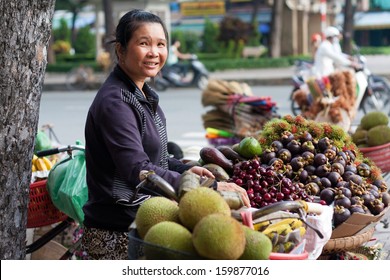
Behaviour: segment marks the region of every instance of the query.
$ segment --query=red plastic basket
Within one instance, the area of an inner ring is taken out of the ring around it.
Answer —
[[[372,160],[375,164],[377,166],[380,168],[382,172],[390,172],[390,143],[388,143],[383,145],[371,147],[363,147],[359,148],[363,155],[363,156],[368,158]]]
[[[27,228],[34,228],[49,225],[63,221],[67,218],[67,215],[62,212],[55,207],[53,203],[47,190],[46,185],[47,180],[42,180],[30,184],[30,190],[29,194],[30,200],[29,199],[28,209]]]

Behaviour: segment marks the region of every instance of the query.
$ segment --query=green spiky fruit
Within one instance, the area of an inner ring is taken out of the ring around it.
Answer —
[[[352,141],[357,145],[365,144],[367,141],[367,132],[369,131],[362,129],[358,130],[356,130],[352,135]]]
[[[384,113],[380,111],[372,111],[374,112],[370,112],[363,116],[360,122],[360,125],[363,129],[368,130],[376,126],[381,125],[385,125],[387,126],[389,122],[389,120],[388,116]]]
[[[367,142],[368,146],[372,147],[373,146],[377,146],[385,144],[390,142],[390,128],[386,125],[380,125],[372,128],[367,132]]]
[[[177,223],[169,221],[163,221],[151,227],[145,236],[144,240],[146,243],[144,246],[144,251],[146,259],[156,259],[160,260],[173,259],[191,259],[196,258],[197,254],[193,245],[191,232],[183,226]],[[154,244],[149,246],[147,243]]]
[[[137,226],[137,231],[141,238],[144,238],[148,230],[154,225],[160,222],[164,221],[168,221],[179,222],[179,207],[177,203],[167,198],[163,197],[152,197],[143,203],[139,208],[136,215],[135,222]]]
[[[210,188],[204,187],[198,187],[200,188],[193,189],[186,193],[184,195],[180,200],[179,205],[179,217],[182,224],[190,230],[192,230],[199,221],[204,217],[210,214],[216,213],[220,213],[227,216],[231,216],[231,211],[228,204],[218,192]]]
[[[243,227],[245,233],[246,243],[244,253],[240,256],[239,260],[265,260],[269,259],[269,257],[272,251],[272,243],[268,236],[263,233],[259,231],[254,230],[244,225]]]
[[[219,214],[212,214],[205,217],[195,226],[192,237],[194,246],[199,255],[209,259],[222,260],[236,260],[242,255],[245,249],[246,239],[242,224],[230,216]]]

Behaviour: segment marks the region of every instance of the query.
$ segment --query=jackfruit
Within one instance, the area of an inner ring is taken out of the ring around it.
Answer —
[[[144,238],[148,230],[154,225],[160,222],[164,221],[168,221],[179,222],[179,207],[177,203],[167,198],[163,197],[152,197],[143,203],[139,208],[136,214],[135,221],[137,228],[138,233],[142,239]]]
[[[380,125],[372,128],[368,131],[367,136],[367,143],[370,147],[382,145],[390,142],[390,128],[386,125]]]
[[[194,246],[199,255],[209,259],[222,260],[236,260],[244,253],[246,241],[245,234],[242,224],[237,221],[233,217],[218,213],[214,214],[211,214],[200,220],[193,230],[192,238]]]
[[[273,248],[272,243],[268,236],[261,232],[252,229],[244,225],[243,228],[245,233],[246,241],[245,249],[243,253],[239,259],[242,260],[268,260]]]
[[[385,125],[387,126],[389,122],[389,120],[388,116],[384,113],[380,111],[372,111],[363,116],[360,122],[360,126],[367,131],[372,128],[379,125]]]
[[[220,213],[229,217],[231,214],[230,208],[228,204],[218,192],[210,188],[204,187],[198,187],[200,188],[193,189],[186,193],[184,195],[180,200],[179,205],[179,216],[181,223],[190,230],[193,230],[196,224],[204,217],[210,214],[216,213]]]
[[[177,223],[169,221],[165,221],[154,225],[147,232],[144,239],[145,242],[144,247],[144,251],[146,259],[168,260],[177,259],[197,259],[197,254],[192,242],[192,234],[187,228]]]
[[[358,130],[356,130],[352,135],[352,141],[357,145],[363,144],[367,142],[367,132],[369,131],[362,129]]]

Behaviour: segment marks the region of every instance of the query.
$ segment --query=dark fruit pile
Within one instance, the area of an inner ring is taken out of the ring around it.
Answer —
[[[376,215],[382,212],[389,204],[389,196],[386,183],[383,179],[380,169],[368,159],[364,158],[347,133],[339,126],[307,120],[300,116],[293,117],[288,115],[280,119],[275,119],[268,122],[258,138],[263,147],[263,152],[260,157],[239,163],[235,166],[231,180],[246,189],[251,200],[252,207],[261,207],[280,200],[293,200],[300,199],[313,202],[313,197],[319,197],[325,205],[334,203],[334,227],[346,220],[352,213],[356,212]]]
[[[261,165],[259,160],[255,158],[251,160],[241,162],[235,166],[231,180],[232,181],[246,189],[251,203],[251,207],[260,208],[279,201],[285,200],[304,200],[309,202],[313,202],[313,198],[307,194],[302,184],[298,182],[294,182],[283,174],[278,172],[277,171],[274,166],[264,165],[266,164]]]

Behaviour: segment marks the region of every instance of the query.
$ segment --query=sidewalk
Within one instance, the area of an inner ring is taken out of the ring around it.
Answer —
[[[210,72],[210,78],[213,79],[233,80],[241,82],[245,82],[251,85],[290,85],[294,69],[292,65],[291,67],[279,68],[270,68],[248,69],[238,69]],[[372,55],[366,56],[367,60],[367,65],[373,74],[381,75],[390,79],[390,55]],[[43,88],[46,91],[67,90],[65,82],[66,80],[66,74],[46,73]],[[97,82],[92,87],[97,89],[106,76],[105,74],[97,73],[96,78]]]

